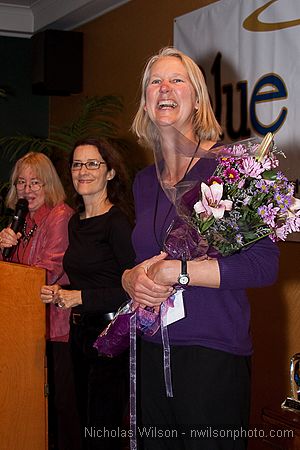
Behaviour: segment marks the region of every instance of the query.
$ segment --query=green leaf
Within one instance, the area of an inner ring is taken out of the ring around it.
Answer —
[[[208,218],[209,219],[203,220],[201,220],[199,228],[200,234],[203,233],[205,233],[211,226],[215,221],[215,219],[213,215]]]
[[[264,171],[262,175],[263,179],[272,180],[276,180],[276,178],[277,172],[273,170],[268,170],[270,171]]]
[[[104,96],[98,96],[88,97],[83,100],[81,104],[81,110],[78,116],[74,121],[67,123],[61,127],[52,127],[50,131],[50,137],[44,138],[22,135],[0,137],[0,157],[9,161],[15,162],[20,157],[28,151],[37,151],[49,154],[56,149],[60,150],[68,154],[77,140],[85,138],[89,136],[95,136],[109,138],[116,138],[118,130],[118,126],[115,119],[123,109],[123,104],[120,96],[108,95]]]

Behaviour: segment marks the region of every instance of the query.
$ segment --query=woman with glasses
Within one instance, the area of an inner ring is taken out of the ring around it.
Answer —
[[[28,202],[28,213],[22,231],[16,234],[9,226],[0,232],[0,243],[1,249],[12,248],[11,261],[46,268],[49,282],[57,281],[63,275],[62,262],[62,257],[67,244],[67,224],[72,212],[71,208],[64,203],[65,193],[57,173],[52,163],[48,157],[41,153],[30,152],[17,161],[11,175],[11,186],[7,195],[6,203],[9,208],[14,209],[18,200],[24,197]]]
[[[64,310],[71,310],[70,327],[70,338],[77,396],[82,428],[82,445],[84,449],[121,449],[123,444],[121,435],[116,432],[124,426],[124,415],[128,400],[128,354],[112,359],[98,357],[97,350],[93,348],[93,344],[99,334],[113,317],[118,308],[126,299],[126,294],[121,285],[121,277],[124,270],[134,266],[134,254],[131,243],[131,198],[127,173],[123,162],[117,150],[105,140],[90,138],[76,142],[71,155],[70,165],[73,184],[78,197],[78,212],[69,221],[69,246],[65,254],[63,264],[70,281],[70,289],[62,289],[59,284],[42,287],[41,299],[45,302],[54,302]]]
[[[65,192],[58,175],[50,159],[42,153],[30,152],[16,162],[11,175],[11,185],[5,202],[9,208],[14,209],[19,199],[26,199],[28,203],[28,213],[25,218],[25,222],[21,232],[16,233],[9,227],[0,231],[0,247],[2,251],[6,248],[12,250],[8,261],[39,267],[46,269],[46,279],[49,284],[58,282],[63,284],[68,282],[62,266],[62,259],[68,244],[68,237],[67,226],[73,211],[65,202]],[[50,304],[47,310],[47,339],[48,374],[50,387],[49,406],[49,435],[53,444],[60,450],[76,449],[77,438],[74,432],[73,425],[76,418],[76,410],[73,398],[72,381],[69,368],[71,364],[70,360],[68,340],[69,334],[69,311],[62,311]]]

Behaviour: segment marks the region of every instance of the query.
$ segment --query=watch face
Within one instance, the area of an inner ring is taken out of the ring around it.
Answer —
[[[189,282],[189,277],[186,275],[180,275],[178,281],[181,285],[187,285]]]

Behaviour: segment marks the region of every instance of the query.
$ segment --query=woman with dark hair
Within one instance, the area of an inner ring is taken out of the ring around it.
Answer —
[[[69,246],[65,254],[63,264],[70,281],[70,289],[63,289],[58,285],[46,286],[42,288],[41,297],[43,301],[57,303],[63,310],[71,308],[70,325],[70,339],[78,403],[81,422],[84,449],[120,449],[122,442],[116,436],[116,430],[121,426],[128,400],[128,355],[124,354],[114,359],[99,358],[93,343],[101,331],[109,322],[118,308],[126,299],[126,294],[121,285],[121,276],[125,269],[134,267],[134,254],[131,243],[131,226],[128,214],[131,210],[129,183],[126,170],[120,154],[110,143],[101,139],[89,138],[77,142],[72,151],[70,165],[73,184],[79,200],[79,209],[69,222]]]

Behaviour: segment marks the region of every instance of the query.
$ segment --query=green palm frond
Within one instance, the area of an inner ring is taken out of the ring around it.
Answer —
[[[55,149],[61,150],[64,152],[69,153],[76,140],[89,136],[94,135],[102,137],[116,137],[118,129],[115,119],[123,109],[123,104],[120,97],[112,95],[98,96],[88,97],[82,101],[81,107],[81,111],[77,119],[61,127],[52,127],[49,138],[41,138],[23,135],[0,137],[0,158],[13,162],[29,151],[37,151],[49,154]]]
[[[2,98],[6,98],[7,96],[5,89],[1,88],[0,89],[0,97]]]
[[[0,230],[8,225],[9,220],[8,211],[5,205],[5,198],[9,188],[9,182],[1,182],[0,185]]]
[[[88,136],[95,135],[103,137],[113,137],[117,135],[118,127],[115,119],[123,109],[123,104],[120,97],[111,95],[102,97],[96,96],[87,98],[82,102],[81,109],[81,113],[77,119],[72,122],[67,124],[63,127],[51,129],[51,145],[55,144],[56,147],[68,152],[77,140]]]
[[[95,114],[105,116],[114,115],[123,111],[123,104],[120,96],[108,95],[106,96],[95,96],[85,99],[82,103],[82,115],[88,114],[86,115]]]
[[[4,159],[10,162],[13,162],[28,151],[37,151],[47,153],[49,153],[49,148],[47,143],[47,139],[41,138],[36,138],[32,136],[20,135],[15,136],[0,137],[0,153],[1,159]]]

